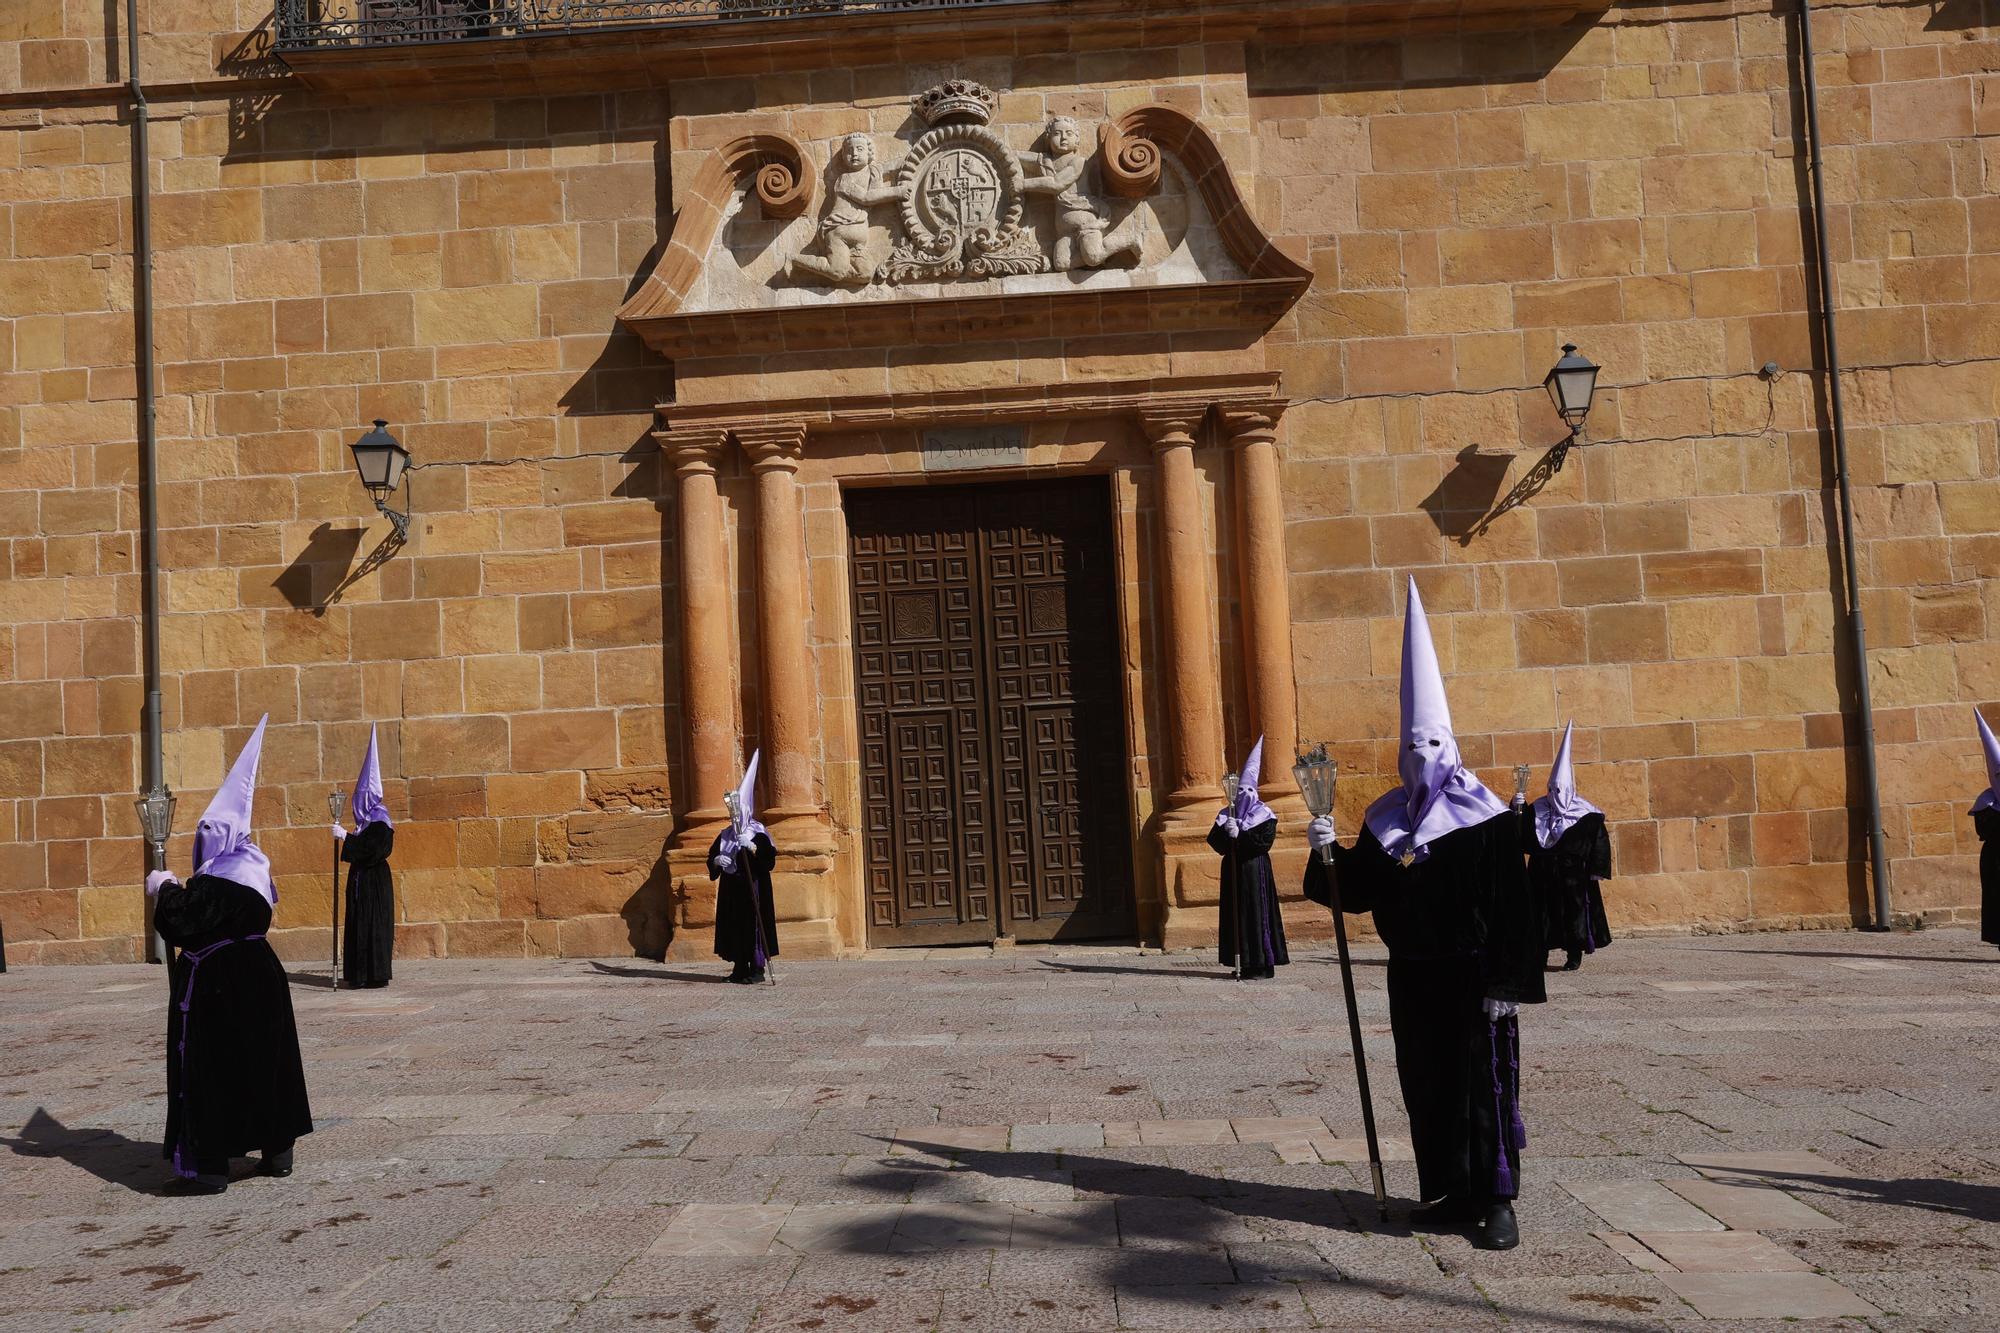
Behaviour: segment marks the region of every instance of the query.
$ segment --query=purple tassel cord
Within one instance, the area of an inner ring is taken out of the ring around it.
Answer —
[[[1509,1147],[1518,1152],[1526,1147],[1527,1137],[1517,1098],[1519,1061],[1518,1017],[1488,1019],[1491,1081],[1497,1138],[1493,1177],[1493,1196],[1499,1199],[1511,1199],[1517,1194],[1515,1174],[1508,1156]],[[1505,1049],[1506,1077],[1502,1076],[1501,1066],[1503,1045]]]

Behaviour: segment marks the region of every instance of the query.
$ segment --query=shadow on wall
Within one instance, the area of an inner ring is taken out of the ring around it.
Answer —
[[[1527,503],[1544,489],[1556,475],[1560,444],[1546,451],[1504,496],[1499,492],[1517,456],[1511,453],[1482,453],[1476,445],[1468,445],[1456,456],[1454,464],[1434,490],[1419,503],[1442,535],[1464,547],[1483,534],[1500,516]]]
[[[404,544],[392,530],[356,565],[352,561],[365,533],[365,528],[336,528],[324,522],[315,530],[304,550],[276,578],[272,585],[292,607],[323,616],[328,607],[336,603],[348,588],[386,564]]]
[[[634,956],[662,962],[673,934],[673,909],[672,879],[664,844],[646,878],[620,909]]]

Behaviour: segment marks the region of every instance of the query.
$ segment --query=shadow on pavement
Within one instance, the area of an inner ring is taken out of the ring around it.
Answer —
[[[851,1186],[909,1200],[898,1223],[898,1234],[920,1234],[931,1227],[947,1232],[960,1220],[952,1201],[923,1202],[926,1175],[949,1187],[953,1173],[971,1171],[995,1177],[1034,1180],[1069,1172],[1082,1203],[1095,1201],[1116,1206],[1117,1239],[1094,1249],[1117,1258],[1093,1277],[1107,1286],[1141,1288],[1151,1297],[1213,1307],[1219,1285],[1254,1287],[1290,1284],[1338,1284],[1343,1291],[1375,1293],[1388,1301],[1411,1299],[1423,1308],[1402,1307],[1390,1322],[1403,1323],[1416,1316],[1425,1326],[1453,1327],[1451,1310],[1463,1310],[1465,1326],[1486,1324],[1494,1308],[1475,1291],[1460,1288],[1442,1273],[1407,1281],[1359,1276],[1324,1259],[1304,1231],[1309,1228],[1388,1238],[1410,1238],[1405,1206],[1392,1224],[1376,1224],[1374,1196],[1363,1189],[1323,1189],[1240,1180],[1162,1166],[1095,1158],[1076,1152],[1007,1152],[961,1148],[897,1136],[895,1143],[951,1162],[892,1158],[846,1177]],[[1266,1247],[1247,1265],[1232,1257],[1233,1278],[1198,1272],[1201,1262],[1217,1263],[1224,1246],[1261,1247],[1289,1243],[1305,1245],[1297,1265],[1271,1261]],[[864,1223],[834,1242],[844,1253],[881,1251],[882,1233]],[[1536,1321],[1580,1328],[1602,1328],[1600,1320],[1537,1312]],[[1186,1265],[1186,1275],[1162,1278],[1162,1263]],[[1253,1227],[1248,1235],[1234,1234],[1241,1223],[1253,1219],[1276,1226]]]
[[[1987,1223],[2000,1222],[2000,1186],[1942,1178],[1904,1178],[1876,1180],[1861,1176],[1834,1176],[1766,1168],[1732,1168],[1732,1176],[1755,1176],[1808,1197],[1813,1195],[1856,1202],[1895,1206],[1952,1215]]]
[[[1903,955],[1850,951],[1787,949],[1715,948],[1708,952],[1724,952],[1752,956],[1781,956],[1860,959],[1874,961],[1923,963],[1960,965],[1985,961],[2000,961],[2000,952],[1994,952],[1985,957],[1947,955],[1943,956]],[[1985,950],[1992,950],[1990,946],[1980,946]]]
[[[0,1136],[0,1144],[17,1156],[36,1158],[60,1158],[106,1182],[144,1194],[160,1194],[166,1178],[159,1144],[137,1142],[114,1131],[101,1129],[71,1129],[55,1119],[43,1108],[36,1108],[17,1137]]]
[[[1035,960],[1043,966],[1063,972],[1089,974],[1134,975],[1165,979],[1194,979],[1233,980],[1232,970],[1217,964],[1219,970],[1167,967],[1144,967],[1063,962],[1046,958]]]
[[[590,965],[594,972],[602,975],[665,981],[681,981],[707,983],[727,983],[727,974],[719,971],[714,973],[702,972],[671,971],[660,968],[642,968],[607,964],[593,960]]]
[[[288,971],[286,975],[292,985],[330,989],[334,989],[334,980],[332,976],[302,971]]]

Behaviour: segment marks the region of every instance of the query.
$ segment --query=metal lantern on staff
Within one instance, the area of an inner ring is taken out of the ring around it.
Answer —
[[[331,906],[332,945],[331,964],[331,982],[334,989],[339,989],[340,977],[339,951],[340,947],[340,876],[341,842],[337,837],[333,843]],[[328,808],[331,821],[338,829],[345,794],[337,784],[328,796]]]
[[[1242,941],[1241,898],[1239,894],[1234,901],[1236,919],[1233,923],[1238,944],[1232,969],[1233,978],[1241,982],[1243,975],[1241,939]],[[1224,775],[1223,782],[1226,808],[1233,809],[1237,802],[1241,787],[1240,772],[1232,771]]]
[[[1350,1039],[1369,1158],[1372,1188],[1382,1221],[1388,1218],[1387,1194],[1358,1012],[1349,947],[1339,902],[1337,877],[1330,872],[1335,860],[1331,840],[1318,849],[1322,864],[1329,868],[1327,882],[1348,1019]],[[1336,795],[1339,763],[1328,756],[1324,741],[1299,754],[1292,774],[1314,821],[1331,821]]]

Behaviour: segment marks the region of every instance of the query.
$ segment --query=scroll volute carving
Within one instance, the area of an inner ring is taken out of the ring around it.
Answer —
[[[1158,145],[1135,129],[1127,130],[1121,120],[1100,123],[1098,136],[1101,156],[1102,179],[1107,193],[1124,198],[1142,198],[1152,193],[1158,186],[1162,171],[1162,156]]]
[[[706,254],[719,233],[735,188],[746,176],[767,218],[783,221],[803,215],[815,193],[817,181],[813,162],[794,138],[776,131],[748,133],[725,143],[704,160],[685,195],[666,248],[652,275],[618,313],[621,319],[640,319],[670,314],[677,310],[698,278]]]

